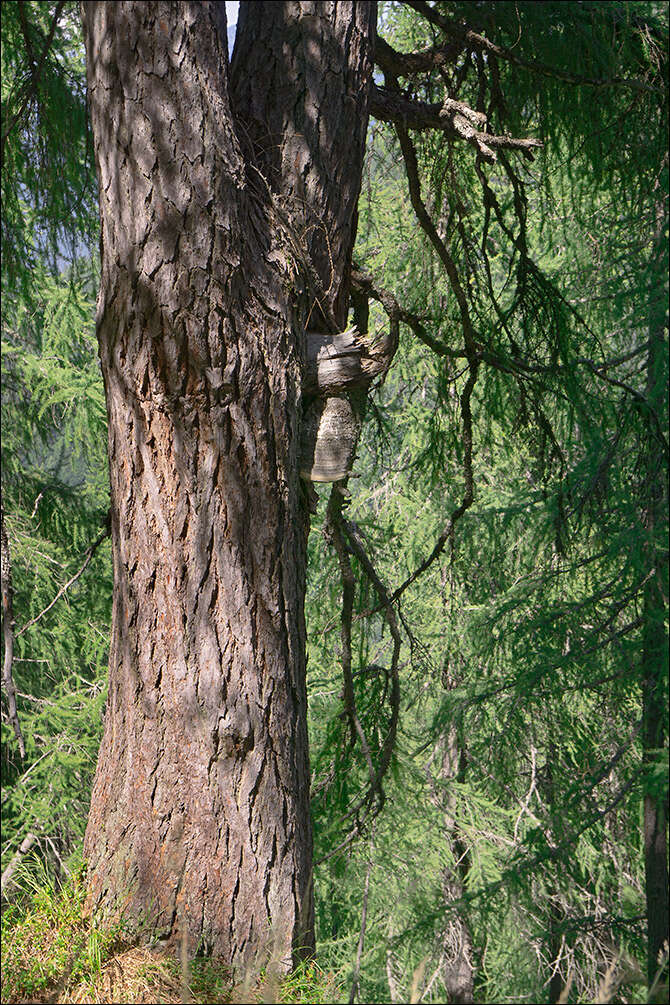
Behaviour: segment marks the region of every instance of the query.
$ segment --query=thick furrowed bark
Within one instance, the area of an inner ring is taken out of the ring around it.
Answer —
[[[259,967],[272,952],[281,968],[289,967],[293,952],[313,947],[303,604],[308,523],[298,476],[300,353],[287,295],[295,279],[271,244],[269,222],[248,192],[227,98],[225,57],[215,4],[86,3],[83,7],[91,105],[101,196],[102,272],[98,330],[108,406],[115,588],[108,705],[85,845],[92,906],[177,942],[185,926],[191,950],[210,950],[241,970]]]
[[[349,300],[349,281],[368,117],[368,97],[373,71],[373,42],[375,35],[376,3],[346,0],[268,0],[241,4],[231,71],[233,106],[244,125],[243,137],[252,144],[255,162],[284,209],[299,247],[303,248],[315,275],[308,311],[307,327],[312,331],[333,332],[345,329]]]
[[[646,477],[644,485],[646,546],[644,553],[648,563],[648,578],[644,588],[643,667],[642,696],[643,725],[642,738],[643,760],[650,768],[658,758],[663,756],[667,742],[667,693],[668,639],[666,626],[668,586],[667,533],[667,468],[664,462],[663,448],[650,423],[645,459]],[[667,1000],[667,959],[664,974],[659,962],[668,939],[669,917],[668,853],[667,844],[668,816],[667,794],[663,794],[657,785],[647,783],[644,795],[644,825],[645,888],[647,911],[647,966],[649,987],[656,986],[652,1001]],[[663,397],[667,392],[663,363],[667,353],[665,334],[667,324],[667,210],[660,198],[656,205],[656,224],[654,238],[654,260],[658,268],[650,302],[649,353],[647,364],[647,399],[661,415]]]

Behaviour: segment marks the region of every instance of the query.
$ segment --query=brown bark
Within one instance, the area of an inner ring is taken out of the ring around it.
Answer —
[[[231,71],[232,101],[242,127],[240,136],[273,199],[278,218],[286,224],[296,260],[303,263],[308,329],[303,390],[305,415],[300,467],[304,478],[320,482],[342,480],[351,472],[361,426],[364,393],[374,376],[387,369],[396,346],[374,349],[364,331],[357,340],[345,333],[350,293],[351,256],[355,236],[373,64],[376,11],[374,2],[258,1],[241,5]],[[334,344],[345,341],[345,353],[338,354]]]
[[[648,575],[643,598],[642,704],[643,708],[642,746],[644,763],[651,771],[653,763],[661,756],[667,757],[667,696],[668,638],[666,629],[668,586],[667,532],[667,469],[661,444],[649,415],[645,459],[645,477],[644,490],[645,557],[648,563]],[[667,941],[670,927],[667,836],[668,824],[668,802],[657,781],[644,784],[644,825],[645,890],[647,911],[647,967],[649,988],[656,984],[656,992],[651,1000],[667,1000],[667,973],[658,981],[660,955]],[[661,414],[663,397],[667,392],[664,361],[667,357],[667,256],[667,205],[657,198],[653,254],[658,269],[653,287],[650,314],[646,396],[651,409]]]
[[[443,876],[443,895],[447,907],[462,898],[469,867],[469,853],[455,815],[456,810],[454,797],[449,792],[450,782],[462,781],[464,773],[464,753],[460,746],[456,727],[450,727],[441,742],[443,746],[441,770],[441,779],[445,787],[445,832],[456,861],[455,867],[446,867]],[[456,911],[452,909],[443,942],[444,960],[443,979],[448,1001],[452,1003],[470,1003],[474,1001],[473,941],[466,916],[462,910]]]
[[[329,98],[341,107],[350,83],[348,65],[368,56],[349,42],[362,7],[371,21],[370,4],[252,4],[238,27],[240,51],[249,53],[249,89],[238,79],[232,108],[228,93],[224,4],[207,3],[83,3],[90,103],[100,188],[102,273],[97,330],[108,408],[114,590],[109,697],[86,837],[91,906],[177,944],[185,926],[190,950],[212,951],[242,971],[259,968],[272,952],[275,966],[287,969],[293,957],[314,947],[306,716],[304,600],[308,511],[299,476],[304,332],[310,305],[302,294],[310,258],[294,259],[294,208],[267,187],[246,145],[251,101],[270,88],[279,135],[299,103],[322,114],[318,85],[319,45],[329,46]],[[361,163],[330,129],[326,114],[304,163],[319,163],[319,139],[349,179],[343,204],[332,176],[321,219],[333,235],[341,293],[332,304],[344,304]],[[311,77],[289,72],[282,33],[312,60]],[[257,63],[248,21],[256,17],[275,34]],[[299,188],[297,153],[280,164],[285,189]],[[353,119],[366,118],[365,87],[347,96]]]
[[[241,3],[236,43],[231,68],[233,105],[244,127],[243,138],[254,147],[255,161],[289,220],[299,253],[302,248],[311,267],[307,327],[310,331],[335,333],[345,329],[349,304],[349,277],[357,217],[357,204],[360,191],[362,163],[367,129],[368,92],[372,83],[376,4],[361,2],[310,2],[293,0]]]

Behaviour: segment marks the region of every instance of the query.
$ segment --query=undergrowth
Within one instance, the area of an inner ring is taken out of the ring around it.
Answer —
[[[214,959],[196,957],[184,967],[177,959],[153,948],[134,944],[122,925],[102,928],[84,911],[85,891],[83,876],[79,871],[59,891],[46,875],[17,901],[3,907],[1,924],[2,966],[1,998],[3,1005],[19,1003],[62,1003],[66,1005],[89,1003],[201,1003],[208,1005],[216,1003],[273,1002],[291,1005],[326,1003],[342,1000],[342,992],[332,975],[324,973],[314,960],[303,964],[286,977],[280,977],[269,968],[254,982],[233,983],[226,967]]]

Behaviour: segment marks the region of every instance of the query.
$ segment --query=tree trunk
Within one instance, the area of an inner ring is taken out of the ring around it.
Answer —
[[[253,971],[269,961],[286,970],[294,956],[313,949],[312,860],[306,715],[304,603],[308,510],[299,472],[305,325],[310,308],[305,275],[315,270],[308,254],[296,261],[293,210],[268,185],[238,137],[252,117],[241,85],[229,100],[224,3],[91,2],[82,4],[91,112],[100,190],[102,272],[97,324],[108,411],[114,593],[108,703],[85,843],[92,907],[176,945],[186,928],[189,951],[213,952],[238,970]],[[282,34],[312,60],[315,80],[324,44],[338,69],[329,96],[350,102],[352,116],[365,132],[373,4],[249,4],[275,34],[252,81],[256,93],[284,79],[272,95],[278,133],[301,101],[307,106],[311,79],[292,70]],[[328,135],[332,156],[343,164],[351,193],[344,207],[334,186],[321,210],[322,226],[347,230],[332,281],[344,300],[363,155]],[[319,164],[319,135],[306,138],[308,162]],[[359,21],[368,45],[347,44]],[[245,31],[242,4],[240,47],[255,45]],[[347,61],[361,63],[358,78]]]
[[[649,415],[644,484],[646,555],[648,576],[644,589],[644,616],[642,660],[643,674],[642,688],[643,720],[642,742],[644,762],[651,772],[644,791],[644,846],[648,941],[647,946],[648,983],[651,988],[659,971],[659,955],[668,939],[669,907],[667,836],[668,816],[667,793],[663,793],[657,778],[653,780],[652,769],[660,757],[664,757],[667,734],[667,691],[668,641],[666,628],[668,585],[667,534],[667,475],[662,444]],[[667,376],[665,369],[667,346],[664,333],[667,325],[667,207],[658,198],[652,258],[652,297],[650,315],[646,398],[658,416],[663,414],[663,399],[667,392]],[[653,1000],[667,1000],[667,976],[659,993]]]
[[[463,896],[469,865],[469,854],[456,818],[456,800],[449,790],[450,783],[463,781],[465,766],[464,753],[459,743],[458,731],[450,725],[443,739],[442,761],[440,774],[445,791],[445,832],[456,862],[455,866],[444,868],[442,883],[445,905],[448,910],[448,922],[443,938],[443,979],[448,1001],[452,1003],[470,1003],[474,1001],[474,980],[472,935],[463,910],[454,911],[452,905]]]

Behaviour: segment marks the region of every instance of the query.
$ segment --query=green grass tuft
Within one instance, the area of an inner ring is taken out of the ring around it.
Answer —
[[[144,1003],[162,1002],[166,1005],[187,1001],[209,1005],[216,1003],[275,1002],[290,1005],[329,1003],[341,1000],[343,996],[332,975],[324,973],[314,961],[302,964],[286,978],[280,978],[269,969],[253,986],[233,986],[227,968],[214,959],[196,958],[190,962],[185,975],[178,960],[149,948],[135,945],[121,925],[103,928],[85,913],[85,885],[81,869],[59,891],[46,876],[33,883],[33,888],[20,901],[7,905],[1,914],[2,972],[1,999],[5,1004],[58,1002],[67,1005],[116,1001]]]

